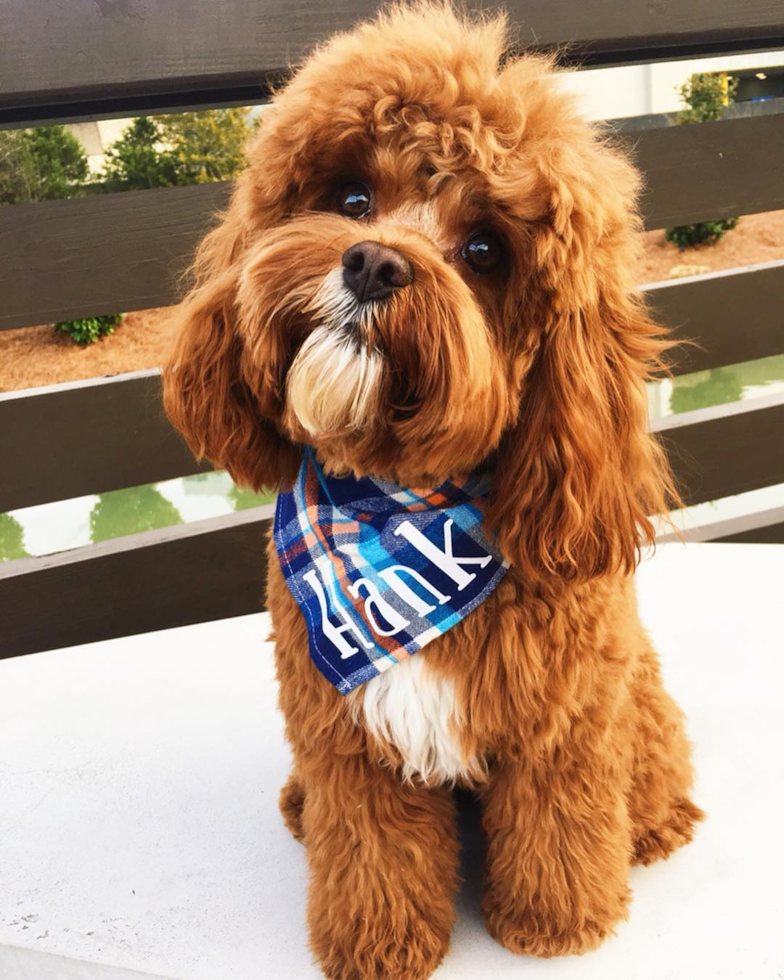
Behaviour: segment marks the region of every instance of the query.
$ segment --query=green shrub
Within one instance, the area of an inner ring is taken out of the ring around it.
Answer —
[[[708,122],[720,119],[727,107],[733,102],[739,80],[724,73],[710,73],[700,72],[692,74],[680,89],[680,95],[689,107],[678,114],[678,124],[688,124]],[[678,247],[681,252],[686,248],[704,245],[713,245],[738,224],[738,218],[713,220],[665,229],[665,239]]]
[[[728,231],[734,228],[738,222],[738,218],[728,218],[669,228],[665,232],[665,239],[676,246],[682,251],[688,247],[714,244]]]
[[[679,90],[679,94],[689,108],[680,112],[677,120],[679,124],[701,123],[720,119],[726,109],[734,100],[738,85],[738,79],[723,73],[711,73],[700,72],[692,74]]]
[[[114,314],[59,322],[55,324],[55,330],[67,334],[75,343],[85,346],[93,343],[103,336],[112,334],[121,321],[123,314]]]

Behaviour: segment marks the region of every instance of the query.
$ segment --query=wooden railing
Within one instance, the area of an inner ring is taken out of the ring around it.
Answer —
[[[82,0],[56,5],[7,0],[2,9],[0,75],[0,125],[8,126],[263,101],[269,82],[325,35],[376,9],[377,3],[239,0],[113,4]],[[264,573],[263,533],[271,508],[263,508],[0,565],[0,658],[250,612],[261,608]],[[0,209],[0,330],[87,315],[148,308],[177,301],[178,276],[229,190],[224,184],[106,195]],[[0,511],[201,472],[209,466],[197,464],[162,415],[159,372],[149,371],[0,395]],[[651,3],[587,4],[573,0],[524,0],[506,5],[518,22],[520,39],[538,48],[564,47],[566,58],[595,66],[784,46],[784,10],[778,0]],[[784,157],[784,112],[699,125],[622,132],[646,177],[645,218],[648,229],[784,207],[781,161]],[[648,286],[650,302],[661,320],[700,345],[686,348],[674,369],[678,374],[784,353],[781,319],[784,261]],[[672,416],[657,422],[688,504],[784,482],[784,396],[776,395]],[[781,541],[784,537],[784,507],[722,524],[714,529],[719,540]]]

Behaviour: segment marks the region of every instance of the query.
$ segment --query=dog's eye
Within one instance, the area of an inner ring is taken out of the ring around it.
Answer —
[[[371,203],[371,193],[367,186],[358,182],[352,182],[341,188],[337,195],[337,209],[340,213],[353,218],[361,218],[369,214]]]
[[[477,273],[482,274],[494,271],[502,260],[504,252],[500,240],[490,232],[477,232],[464,245],[461,252],[463,258],[472,270]]]

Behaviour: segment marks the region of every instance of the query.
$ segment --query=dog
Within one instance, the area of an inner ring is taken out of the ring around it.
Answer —
[[[163,380],[166,411],[191,448],[246,486],[281,490],[267,584],[282,708],[294,762],[280,801],[284,821],[308,851],[310,948],[331,978],[426,978],[441,963],[451,938],[458,871],[454,786],[471,788],[479,797],[487,846],[483,912],[490,935],[512,952],[547,957],[593,950],[628,915],[630,865],[662,859],[690,839],[702,813],[689,799],[693,771],[681,712],[662,686],[657,656],[638,619],[633,574],[642,549],[654,539],[654,520],[678,499],[663,450],[648,431],[645,382],[661,372],[669,342],[632,286],[639,239],[638,175],[622,151],[583,118],[549,56],[512,56],[505,16],[474,17],[443,2],[393,6],[320,46],[273,98],[223,217],[198,249],[193,289],[178,308],[179,335]],[[364,573],[363,535],[368,528],[385,547],[383,569]]]

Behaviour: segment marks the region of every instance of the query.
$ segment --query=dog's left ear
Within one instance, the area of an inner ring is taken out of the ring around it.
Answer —
[[[665,454],[648,430],[646,381],[662,368],[661,355],[670,345],[649,318],[640,295],[629,287],[629,272],[636,255],[631,236],[637,221],[632,211],[637,182],[635,172],[621,155],[598,144],[590,144],[587,165],[553,184],[550,213],[537,232],[533,295],[527,308],[540,310],[540,329],[529,370],[522,383],[518,420],[505,434],[497,454],[495,481],[488,511],[488,523],[497,529],[502,554],[531,577],[550,575],[581,580],[619,569],[631,572],[637,562],[641,545],[652,543],[655,533],[651,515],[664,511],[676,496]]]
[[[248,368],[237,326],[238,314],[236,296],[241,269],[242,235],[237,213],[246,209],[236,203],[245,186],[241,179],[230,210],[218,226],[205,237],[198,250],[194,268],[198,283],[173,313],[177,320],[177,340],[162,374],[165,413],[180,432],[197,458],[207,458],[218,468],[225,468],[237,484],[259,491],[263,489],[289,489],[296,477],[302,450],[283,436],[274,424],[274,413],[264,409],[260,395],[270,396],[276,385],[253,365]]]

